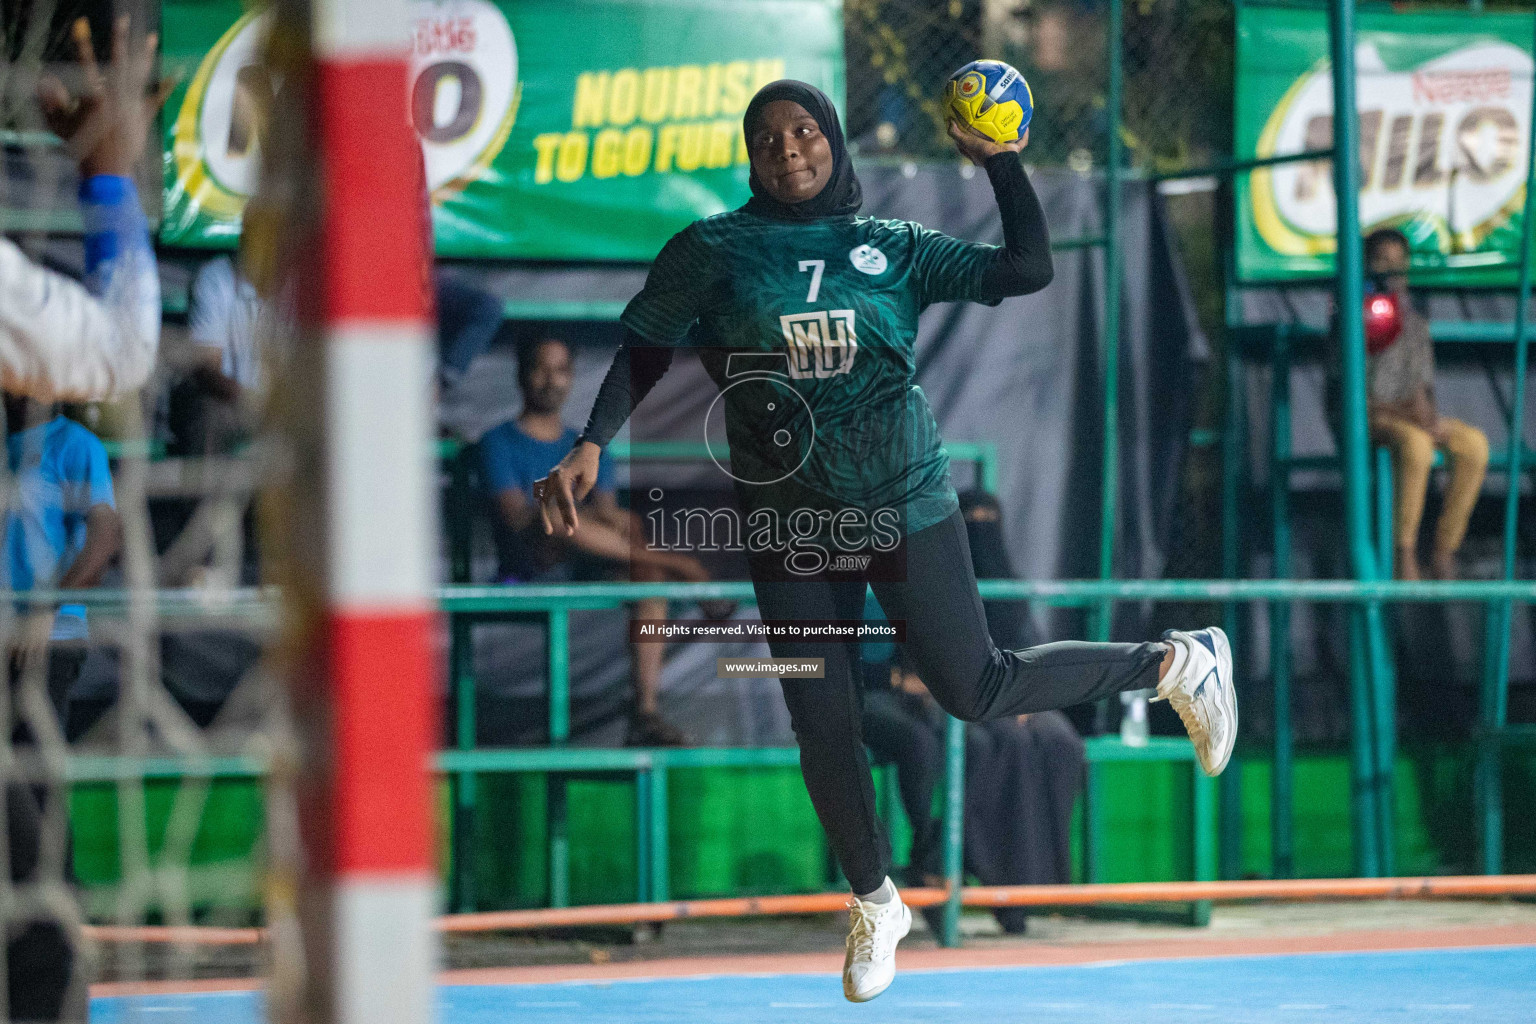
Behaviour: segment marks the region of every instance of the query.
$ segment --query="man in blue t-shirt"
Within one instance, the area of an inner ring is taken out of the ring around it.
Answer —
[[[56,407],[5,394],[8,464],[17,489],[5,523],[5,583],[14,591],[41,589],[63,590],[95,587],[120,547],[122,534],[105,447],[89,429],[57,413]],[[62,604],[52,616],[24,617],[11,659],[13,680],[26,659],[46,653],[49,694],[62,731],[66,719],[68,691],[78,675],[85,653],[80,642],[88,638],[84,605]]]
[[[532,494],[533,483],[544,476],[574,447],[578,431],[564,425],[560,415],[572,385],[572,357],[568,346],[557,338],[534,336],[518,343],[518,382],[525,401],[522,414],[489,430],[479,441],[483,478],[497,508],[499,575],[502,582],[554,582],[626,578],[636,581],[707,581],[710,575],[696,559],[679,553],[652,550],[643,542],[640,518],[616,503],[612,466],[605,453],[600,460],[597,481],[583,509],[579,527],[571,537],[546,536]],[[657,695],[664,645],[630,644],[635,705],[626,742],[638,746],[682,745],[688,739],[657,713]],[[658,598],[635,602],[629,607],[632,618],[665,619],[666,600]]]

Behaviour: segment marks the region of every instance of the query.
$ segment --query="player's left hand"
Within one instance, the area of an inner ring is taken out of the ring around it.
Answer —
[[[1027,127],[1019,139],[1009,143],[996,143],[962,127],[952,118],[948,123],[948,133],[960,154],[978,166],[982,166],[989,157],[1005,152],[1019,153],[1028,145],[1029,131]]]
[[[600,447],[589,441],[581,441],[544,477],[533,484],[533,496],[539,510],[544,531],[548,535],[559,534],[566,537],[573,536],[579,524],[577,503],[585,499],[596,482],[599,466]]]
[[[104,70],[97,64],[88,21],[81,16],[71,27],[83,79],[83,90],[76,96],[54,75],[41,78],[37,90],[48,127],[65,142],[66,148],[79,161],[82,175],[131,175],[146,146],[156,115],[176,82],[172,77],[151,85],[157,64],[158,33],[150,33],[135,46],[130,40],[130,18],[125,14],[114,20],[110,62]]]

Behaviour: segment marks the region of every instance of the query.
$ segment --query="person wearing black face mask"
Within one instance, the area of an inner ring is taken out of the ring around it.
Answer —
[[[785,80],[763,86],[746,108],[743,127],[751,164],[751,199],[740,209],[696,222],[669,240],[622,317],[626,339],[600,391],[583,437],[535,490],[546,530],[569,535],[578,522],[576,504],[595,482],[599,452],[665,370],[675,346],[692,345],[722,392],[732,475],[747,524],[790,521],[821,531],[786,550],[747,542],[749,564],[763,620],[858,620],[868,585],[892,620],[904,622],[906,653],[942,708],[973,722],[1059,708],[1157,684],[1187,723],[1203,764],[1212,775],[1226,766],[1237,726],[1229,646],[1219,630],[1166,634],[1163,642],[1136,644],[1054,644],[1018,651],[997,649],[988,632],[945,452],[925,396],[913,382],[918,314],[934,302],[970,301],[991,305],[1045,288],[1053,275],[1045,218],[1018,156],[1029,136],[999,145],[951,124],[949,133],[961,154],[986,170],[1001,212],[1004,246],[972,244],[906,221],[857,218],[863,195],[831,100],[809,84]],[[844,972],[845,997],[862,1002],[883,992],[894,976],[894,948],[912,920],[888,875],[891,851],[874,809],[872,780],[860,734],[861,674],[857,644],[771,640],[775,658],[823,659],[824,678],[782,679],[809,794],[854,893]],[[732,364],[744,355],[775,362],[784,371],[742,382]],[[863,553],[851,569],[815,559],[834,545]]]

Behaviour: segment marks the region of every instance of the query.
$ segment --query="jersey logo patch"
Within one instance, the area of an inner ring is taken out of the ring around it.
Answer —
[[[887,268],[888,264],[887,257],[878,249],[865,244],[857,247],[850,251],[849,256],[850,261],[857,270],[865,274],[873,276],[883,273]]]
[[[790,376],[796,379],[821,379],[849,373],[857,351],[854,310],[831,310],[781,316],[781,327],[788,351]]]

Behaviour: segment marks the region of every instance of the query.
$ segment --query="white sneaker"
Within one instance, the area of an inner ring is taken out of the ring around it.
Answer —
[[[1219,775],[1229,762],[1237,734],[1238,716],[1230,647],[1226,634],[1220,628],[1211,627],[1190,632],[1168,630],[1162,637],[1174,647],[1174,664],[1158,684],[1156,700],[1167,700],[1180,717],[1187,730],[1202,768],[1209,777]]]
[[[890,886],[893,893],[892,899],[885,903],[867,902],[854,896],[848,904],[850,912],[850,931],[847,938],[843,983],[846,998],[854,1003],[874,999],[889,987],[895,975],[895,948],[900,939],[907,935],[911,926],[911,913],[888,878],[884,884]]]

